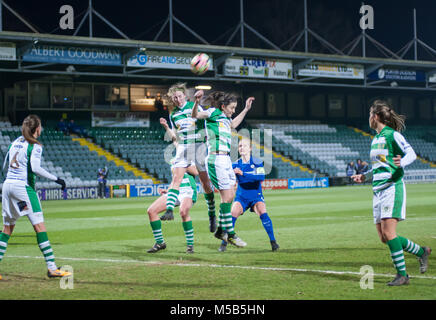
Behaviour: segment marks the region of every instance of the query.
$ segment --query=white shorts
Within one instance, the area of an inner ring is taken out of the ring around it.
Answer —
[[[2,207],[3,225],[15,225],[16,221],[22,216],[27,216],[32,225],[38,224],[44,222],[43,213],[39,199],[34,189],[27,185],[24,181],[16,180],[6,180],[3,185],[2,198]]]
[[[380,224],[382,219],[391,218],[395,218],[399,221],[405,220],[406,214],[406,191],[404,181],[400,181],[395,183],[389,187],[374,194],[373,199],[373,210],[374,224]]]
[[[172,168],[176,168],[180,167],[185,168],[189,167],[192,163],[195,163],[195,148],[196,150],[195,144],[183,144],[179,143],[177,146],[176,151],[176,155],[173,161]]]
[[[173,161],[172,167],[176,168],[181,167],[185,168],[188,167],[194,163],[198,171],[206,171],[205,159],[207,154],[207,148],[205,143],[197,143],[195,144],[178,144],[176,151],[176,155]]]
[[[186,198],[192,199],[194,205],[197,199],[197,193],[193,190],[190,188],[182,188],[179,190],[179,194],[175,203],[175,207],[179,206],[183,201]]]
[[[206,158],[207,167],[207,172],[212,183],[215,188],[219,190],[223,190],[232,189],[236,183],[236,177],[232,167],[232,163],[229,155],[213,154],[208,154]]]
[[[206,163],[207,149],[206,143],[198,143],[196,144],[195,159],[195,164],[198,171],[201,172],[207,171],[206,167]]]

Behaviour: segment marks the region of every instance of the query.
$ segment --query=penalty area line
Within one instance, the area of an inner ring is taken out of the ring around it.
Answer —
[[[324,270],[314,269],[291,268],[273,267],[260,267],[252,266],[230,265],[209,264],[187,263],[171,262],[151,261],[131,260],[115,259],[93,258],[84,258],[62,257],[56,257],[56,260],[83,261],[103,262],[112,263],[135,263],[149,265],[164,265],[168,266],[191,267],[227,268],[253,270],[276,271],[287,271],[307,273],[320,273],[324,274],[347,275],[355,275],[362,276],[361,272],[345,271]],[[36,256],[9,256],[6,258],[31,259],[44,259],[44,257]],[[409,275],[410,278],[427,279],[436,280],[436,276]],[[395,277],[395,274],[386,274],[374,273],[374,276],[385,277]]]

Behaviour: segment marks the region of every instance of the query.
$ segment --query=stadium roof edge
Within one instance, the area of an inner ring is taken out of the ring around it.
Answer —
[[[101,46],[123,48],[130,50],[134,48],[138,49],[143,47],[153,50],[196,52],[205,52],[215,54],[226,54],[265,57],[280,59],[312,59],[343,63],[349,63],[368,64],[373,65],[378,64],[396,66],[430,69],[436,69],[436,62],[430,61],[419,61],[402,59],[363,57],[333,54],[311,53],[265,49],[247,48],[224,46],[208,45],[206,48],[204,44],[177,43],[161,42],[94,37],[92,38],[79,36],[59,35],[37,33],[6,31],[0,32],[0,41],[28,42],[37,40],[43,43],[95,46]]]

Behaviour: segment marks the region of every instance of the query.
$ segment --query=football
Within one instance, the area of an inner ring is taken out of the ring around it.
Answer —
[[[210,57],[205,53],[198,53],[192,58],[191,63],[191,70],[194,74],[198,75],[202,75],[203,74],[210,68],[211,62]]]

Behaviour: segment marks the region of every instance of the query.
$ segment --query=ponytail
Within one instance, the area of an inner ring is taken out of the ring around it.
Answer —
[[[373,114],[378,115],[380,122],[390,127],[396,131],[401,132],[405,130],[405,121],[406,117],[403,115],[397,114],[389,105],[386,101],[382,100],[375,100],[370,109]]]
[[[41,125],[41,121],[39,117],[36,115],[28,115],[23,121],[22,127],[21,131],[23,136],[29,144],[36,144],[43,145],[33,136],[35,133],[37,128]]]
[[[211,93],[205,99],[205,105],[209,105],[215,108],[222,109],[222,105],[226,106],[230,104],[230,103],[237,102],[237,95],[231,93],[227,93],[220,91],[216,91]]]

